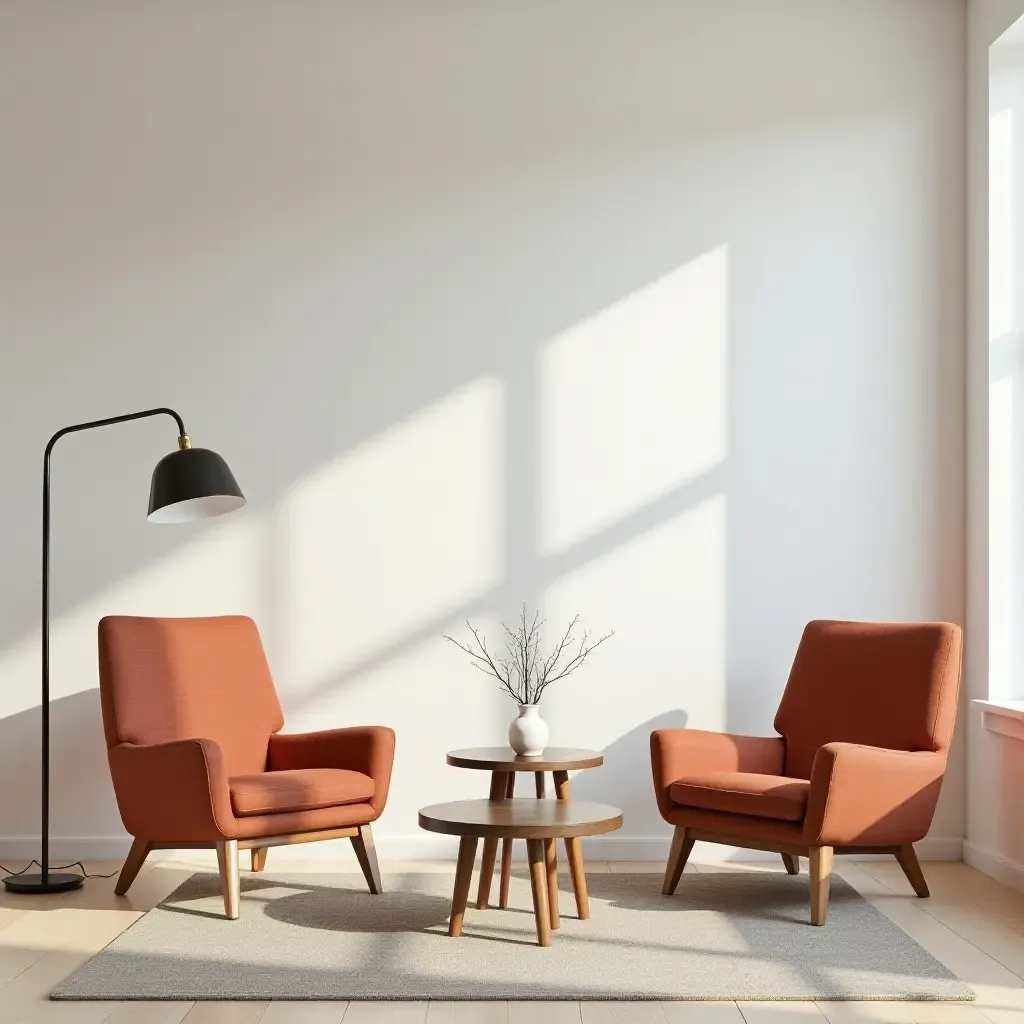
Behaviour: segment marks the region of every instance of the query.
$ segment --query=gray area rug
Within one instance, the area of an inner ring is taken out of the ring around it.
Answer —
[[[370,896],[361,876],[270,873],[243,877],[240,919],[224,919],[217,875],[199,872],[60,985],[51,998],[69,1000],[249,999],[742,1000],[972,1000],[972,991],[840,878],[834,878],[828,925],[819,929],[808,924],[808,878],[766,873],[685,874],[674,897],[660,895],[660,876],[653,874],[591,874],[591,920],[577,921],[571,891],[560,892],[561,925],[548,949],[536,946],[529,881],[513,876],[508,910],[467,910],[462,938],[452,939],[446,933],[453,877],[445,874],[404,874],[385,878],[385,894]]]

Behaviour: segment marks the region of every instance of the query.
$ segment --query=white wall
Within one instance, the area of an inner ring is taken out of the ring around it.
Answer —
[[[957,2],[561,2],[550,4],[21,3],[0,6],[0,419],[6,490],[0,509],[0,777],[0,852],[35,850],[39,468],[45,438],[61,424],[162,403],[179,408],[196,441],[226,454],[251,500],[246,512],[208,527],[152,528],[142,517],[149,467],[174,442],[171,423],[153,422],[65,439],[54,456],[55,741],[54,828],[61,854],[97,854],[122,841],[103,756],[96,696],[94,623],[102,613],[251,613],[260,621],[291,729],[384,721],[400,734],[393,795],[377,836],[384,858],[433,849],[414,823],[419,804],[486,792],[486,779],[444,766],[446,748],[501,740],[512,710],[439,635],[540,601],[554,626],[573,614],[616,637],[548,703],[554,742],[603,747],[607,765],[578,779],[577,790],[624,806],[625,829],[599,848],[609,856],[662,856],[666,834],[651,797],[646,736],[660,723],[767,732],[803,622],[817,616],[961,620],[963,611],[963,6]],[[954,757],[929,851],[956,857],[962,833],[963,771]]]
[[[997,115],[1010,105],[1016,118],[1024,117],[1024,93],[1015,84],[1018,45],[1005,49],[993,62],[995,82],[990,103],[990,47],[1024,12],[1023,0],[972,0],[968,13],[968,191],[967,558],[967,641],[965,649],[965,676],[969,698],[1020,698],[1024,695],[1020,673],[1023,635],[1013,620],[1021,611],[1019,544],[1022,534],[1014,518],[1020,514],[1021,368],[1019,263],[1007,282],[1002,277],[1005,261],[1002,238],[1018,248],[1024,235],[1020,224],[1008,223],[999,193],[1007,186],[997,180],[992,227],[990,232],[989,181],[990,122],[994,114],[997,164],[1003,123]],[[977,706],[969,710],[967,738],[967,808],[964,859],[1024,891],[1024,818],[1019,797],[1019,781],[1024,770],[1024,743],[986,730]],[[993,313],[990,318],[989,243],[995,244]],[[1019,203],[1020,175],[1018,161],[1012,167],[1010,187],[1016,192],[1014,207]],[[1019,123],[1011,133],[1020,155]]]

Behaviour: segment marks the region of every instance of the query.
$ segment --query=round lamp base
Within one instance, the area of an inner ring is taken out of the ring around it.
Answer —
[[[9,892],[21,894],[48,894],[65,892],[77,889],[82,886],[84,879],[83,875],[75,874],[49,872],[44,880],[40,873],[4,877],[4,885]]]

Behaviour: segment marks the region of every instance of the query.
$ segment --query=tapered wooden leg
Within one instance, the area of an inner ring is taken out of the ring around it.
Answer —
[[[239,915],[240,891],[239,859],[238,841],[233,839],[218,842],[216,846],[218,862],[223,891],[225,913],[228,919],[235,920]]]
[[[565,838],[564,843],[576,902],[578,918],[583,921],[590,918],[588,890],[582,852],[582,845],[579,837]],[[571,795],[568,771],[554,771],[553,776],[557,800],[569,800]]]
[[[577,837],[565,838],[564,842],[577,909],[577,915],[580,920],[590,919],[589,900],[581,840]]]
[[[790,854],[781,854],[787,873],[791,875],[798,875],[800,871],[799,856]]]
[[[498,907],[502,909],[507,908],[510,882],[512,847],[513,840],[505,837],[502,841],[501,869],[499,899]],[[511,798],[513,795],[516,777],[516,772],[507,772],[508,777],[506,788],[506,798]]]
[[[460,842],[452,907],[449,925],[449,936],[456,937],[461,935],[464,915],[471,885],[473,867],[477,848],[477,837],[463,836]]]
[[[673,834],[662,890],[663,895],[672,895],[675,891],[686,864],[689,855],[694,845],[694,840],[687,837],[685,827],[676,827]]]
[[[545,773],[539,771],[534,773],[535,775],[535,788],[537,799],[544,799],[546,795]]]
[[[251,868],[252,872],[260,872],[264,869],[267,858],[268,848],[264,847],[253,847],[251,850]]]
[[[477,909],[486,909],[489,902],[489,897],[498,845],[498,840],[494,838],[484,838],[477,901]],[[496,771],[492,773],[489,795],[489,800],[499,800],[505,798],[507,785],[506,773]]]
[[[547,890],[551,929],[556,931],[559,927],[558,888],[556,844],[556,839],[545,839],[544,844]]]
[[[152,844],[148,840],[135,838],[119,875],[114,891],[118,895],[124,895],[136,878],[152,848]]]
[[[897,860],[918,897],[925,898],[930,897],[930,892],[915,850],[911,843],[900,847],[895,855]]]
[[[499,898],[498,905],[500,909],[505,909],[508,905],[511,867],[512,845],[512,840],[507,838],[502,840],[502,847],[500,881]]]
[[[527,846],[536,925],[539,946],[551,946],[551,924],[545,873],[545,865],[544,840],[536,839],[527,839]]]
[[[809,856],[810,881],[811,921],[813,925],[821,926],[826,923],[833,855],[833,848],[829,846],[811,847]]]
[[[383,890],[371,827],[367,824],[360,826],[357,835],[351,837],[351,842],[370,891],[373,894],[380,894]]]

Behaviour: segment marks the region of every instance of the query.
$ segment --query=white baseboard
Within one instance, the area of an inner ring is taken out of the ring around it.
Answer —
[[[592,860],[664,862],[668,856],[669,836],[609,835],[583,838],[584,856]],[[396,836],[379,833],[375,837],[379,858],[389,861],[456,859],[458,845],[457,838],[425,833]],[[126,857],[130,844],[129,836],[104,837],[51,836],[51,862],[62,863],[78,860],[115,861]],[[957,861],[962,858],[984,872],[1002,880],[997,870],[1016,872],[1019,882],[1007,882],[1024,892],[1024,867],[977,850],[976,856],[993,865],[992,870],[968,859],[967,849],[970,845],[955,837],[927,837],[915,845],[920,859],[931,861]],[[279,848],[275,853],[275,860],[327,860],[346,859],[353,855],[348,841],[338,840]],[[698,842],[693,855],[698,862],[775,860],[776,854]],[[0,863],[24,861],[39,855],[39,838],[32,836],[0,836]],[[525,858],[525,843],[515,843],[514,856]],[[1002,861],[1007,867],[998,867],[996,861]]]
[[[1024,866],[1000,854],[985,849],[965,839],[963,843],[963,860],[970,866],[993,878],[1001,883],[1024,893]]]

